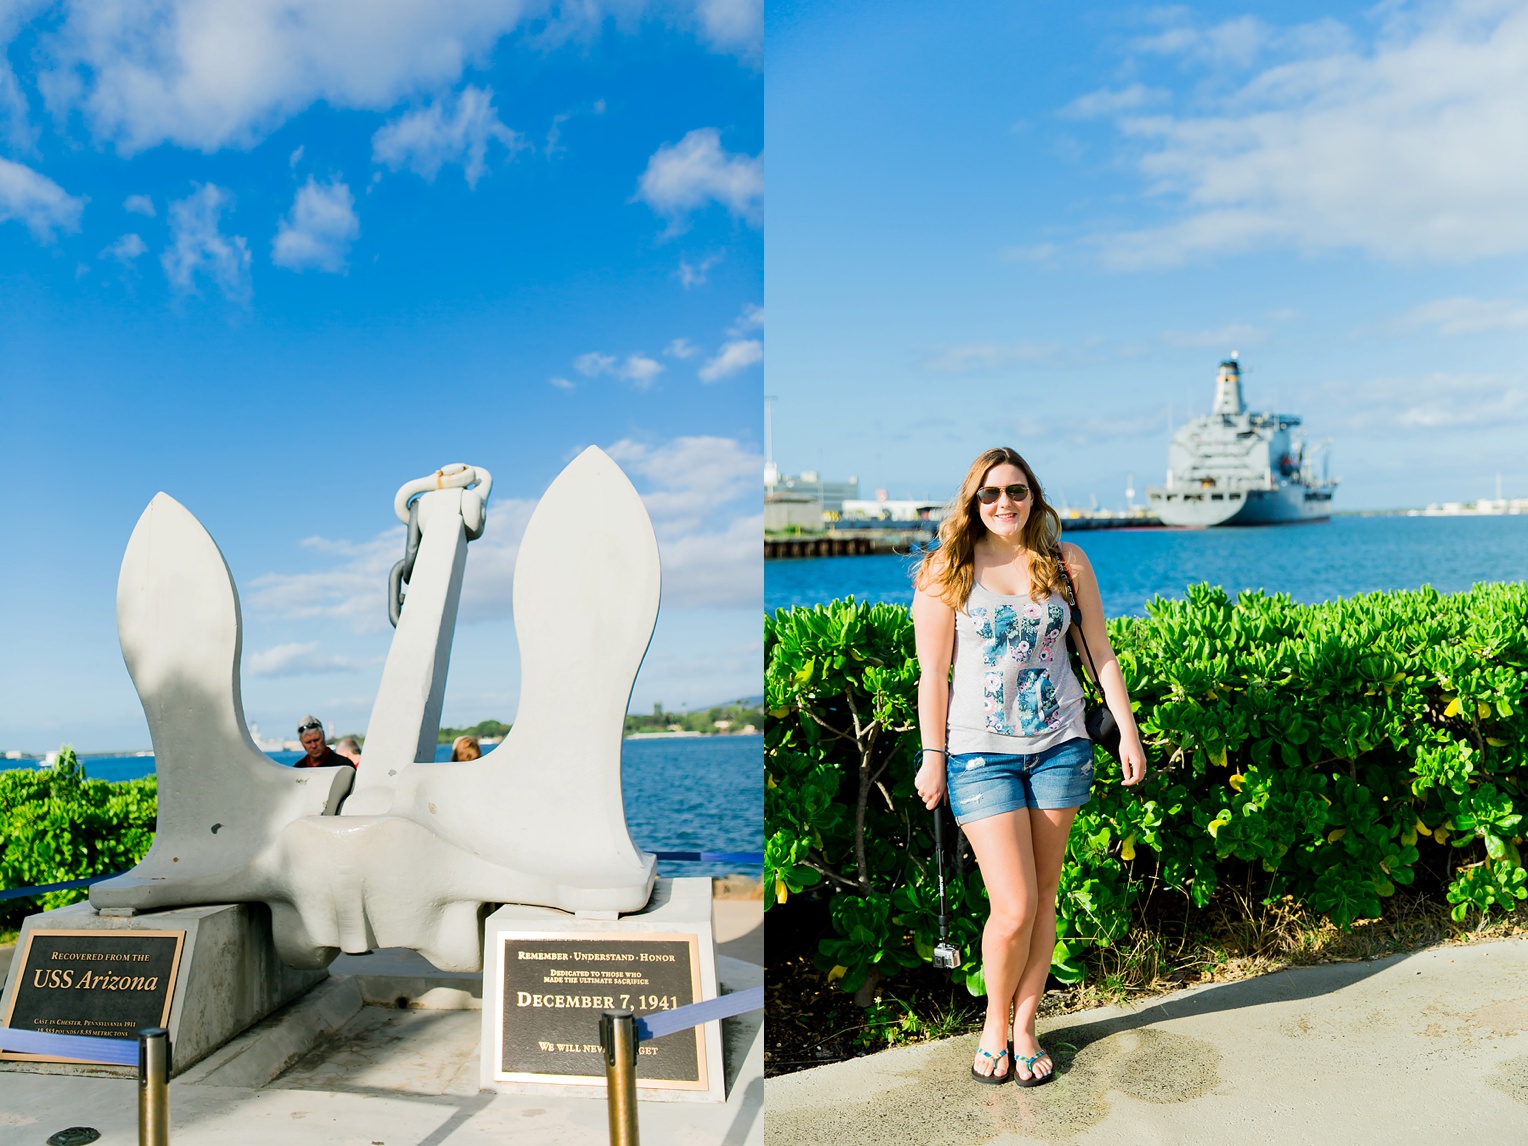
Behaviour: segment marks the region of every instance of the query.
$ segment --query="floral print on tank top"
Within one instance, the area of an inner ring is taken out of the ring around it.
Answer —
[[[1061,716],[1055,688],[1048,671],[1058,641],[1064,631],[1065,610],[1053,600],[1045,605],[1029,602],[1020,606],[972,607],[969,611],[977,635],[982,639],[982,651],[985,668],[983,693],[986,728],[991,732],[1012,736],[1036,737],[1059,724]],[[1013,724],[1009,723],[1010,697]]]

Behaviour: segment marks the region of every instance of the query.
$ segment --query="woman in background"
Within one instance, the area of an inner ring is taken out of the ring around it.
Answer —
[[[1089,800],[1094,752],[1084,726],[1084,693],[1065,650],[1072,617],[1065,588],[1069,571],[1099,686],[1119,728],[1124,784],[1136,784],[1144,777],[1144,753],[1117,658],[1109,642],[1096,578],[1081,548],[1059,544],[1060,522],[1026,462],[1014,450],[997,447],[976,458],[939,530],[940,543],[919,566],[912,610],[920,675],[918,706],[923,752],[915,788],[931,810],[948,797],[953,814],[973,846],[991,906],[981,946],[988,1001],[986,1018],[972,1073],[978,1082],[1038,1085],[1051,1079],[1054,1065],[1036,1039],[1035,1022],[1055,943],[1056,897],[1069,833],[1077,808]]]
[[[451,761],[455,762],[476,760],[481,757],[481,751],[479,743],[476,737],[469,735],[464,735],[456,738],[453,742]]]

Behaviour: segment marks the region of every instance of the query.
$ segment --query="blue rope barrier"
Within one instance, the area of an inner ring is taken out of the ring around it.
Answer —
[[[108,873],[80,879],[29,887],[16,888],[0,891],[0,900],[33,896],[54,891],[85,887],[101,881],[115,877],[125,873]]]
[[[763,865],[763,853],[721,852],[658,851],[654,853],[659,860]]]
[[[744,1014],[764,1007],[764,988],[761,986],[666,1011],[657,1012],[635,1020],[636,1033],[639,1042],[656,1038],[712,1021]]]
[[[134,1067],[139,1066],[139,1043],[137,1038],[114,1038],[56,1034],[20,1029],[0,1028],[0,1050],[101,1064]]]

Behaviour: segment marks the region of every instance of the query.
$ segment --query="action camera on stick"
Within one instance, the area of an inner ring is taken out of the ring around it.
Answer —
[[[958,968],[961,962],[961,951],[949,942],[949,920],[944,869],[945,848],[944,843],[946,809],[942,802],[934,808],[934,834],[939,900],[938,926],[939,930],[939,941],[933,949],[932,963],[935,968],[950,970]]]

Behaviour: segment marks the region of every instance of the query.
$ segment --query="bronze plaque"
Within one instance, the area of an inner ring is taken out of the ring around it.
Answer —
[[[700,999],[699,944],[697,935],[561,931],[542,933],[499,933],[500,1034],[496,1078],[501,1081],[591,1084],[605,1082],[605,1067],[599,1040],[599,1017],[605,1009],[631,1009],[638,1017],[687,1005]],[[639,1088],[706,1090],[709,1085],[702,1025],[638,1044],[637,1075]]]
[[[25,946],[17,952],[12,971],[17,980],[3,1022],[4,1027],[56,1034],[136,1039],[139,1029],[167,1026],[185,933],[178,930],[37,930],[29,932]],[[77,1061],[15,1052],[0,1052],[0,1059],[35,1061]]]

